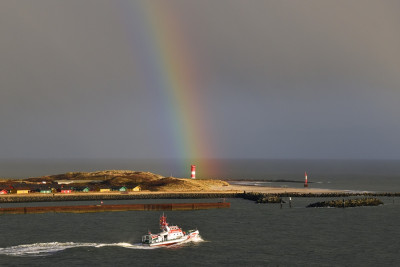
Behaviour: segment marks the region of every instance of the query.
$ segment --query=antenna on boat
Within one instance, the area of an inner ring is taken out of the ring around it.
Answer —
[[[166,220],[167,217],[164,215],[164,211],[163,214],[160,219],[160,228],[162,229],[168,226],[168,224]]]

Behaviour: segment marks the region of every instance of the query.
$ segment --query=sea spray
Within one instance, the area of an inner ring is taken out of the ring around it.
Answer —
[[[124,243],[126,242],[105,244],[101,243],[86,243],[64,242],[65,243],[57,242],[50,242],[48,243],[42,243],[26,244],[8,247],[4,248],[0,248],[0,255],[17,256],[47,256],[51,254],[71,248],[86,247],[102,248],[103,247],[119,247],[131,249],[155,249],[151,247],[145,246],[139,243],[137,244]]]
[[[126,242],[112,243],[86,243],[64,242],[49,242],[47,243],[41,243],[25,244],[3,248],[0,248],[0,255],[17,256],[47,256],[51,254],[71,248],[86,247],[102,248],[103,247],[118,247],[130,249],[156,249],[161,247],[152,247],[146,246],[140,243],[132,244]],[[196,237],[181,243],[182,244],[197,243],[205,241],[199,236]],[[172,247],[179,247],[181,246],[175,245]]]

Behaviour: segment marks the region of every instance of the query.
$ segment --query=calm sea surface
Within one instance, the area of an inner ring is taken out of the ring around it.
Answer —
[[[304,208],[307,204],[328,199],[318,198],[293,198],[293,209],[286,204],[281,209],[279,204],[257,204],[243,199],[226,199],[233,204],[229,209],[189,211],[170,211],[166,213],[169,222],[177,224],[186,230],[196,228],[200,231],[202,239],[176,247],[150,249],[139,246],[141,236],[149,230],[157,233],[160,211],[140,211],[70,214],[52,214],[0,215],[0,266],[40,266],[44,265],[77,266],[149,266],[199,266],[203,265],[230,266],[399,266],[400,234],[399,220],[400,216],[400,198],[381,198],[385,204],[381,206],[339,209],[333,208]],[[304,172],[308,172],[312,187],[376,191],[400,191],[399,162],[391,161],[366,162],[286,161],[225,161],[226,177],[219,173],[213,173],[220,178],[263,180],[267,179],[278,180],[302,181]],[[161,200],[109,201],[109,203],[149,203],[220,201],[216,200]],[[20,205],[54,205],[91,204],[95,202],[66,202],[60,203],[0,204],[1,207]],[[19,174],[3,163],[4,176],[18,176],[27,170],[21,168]],[[301,183],[287,182],[267,183],[273,186],[302,186]],[[66,172],[59,166],[47,166],[56,170],[42,174],[34,174],[29,176]],[[98,169],[121,169],[122,166],[91,167]],[[142,169],[167,175],[158,165],[159,170]],[[30,172],[50,171],[36,169],[33,163]],[[92,169],[75,166],[75,170],[88,171]],[[140,169],[126,167],[122,169]]]

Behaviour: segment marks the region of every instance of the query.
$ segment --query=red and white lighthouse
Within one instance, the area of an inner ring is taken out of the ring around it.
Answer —
[[[305,178],[304,187],[308,187],[308,181],[307,174],[305,171]]]
[[[191,165],[191,178],[194,179],[195,179],[196,165]]]

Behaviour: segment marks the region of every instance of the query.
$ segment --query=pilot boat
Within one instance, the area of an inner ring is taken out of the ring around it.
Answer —
[[[193,239],[199,235],[199,230],[189,230],[187,233],[177,226],[169,226],[166,220],[167,217],[163,214],[160,218],[160,226],[161,232],[157,234],[153,234],[150,232],[146,235],[142,235],[142,244],[152,247],[161,246],[167,246],[176,244],[184,242]]]

